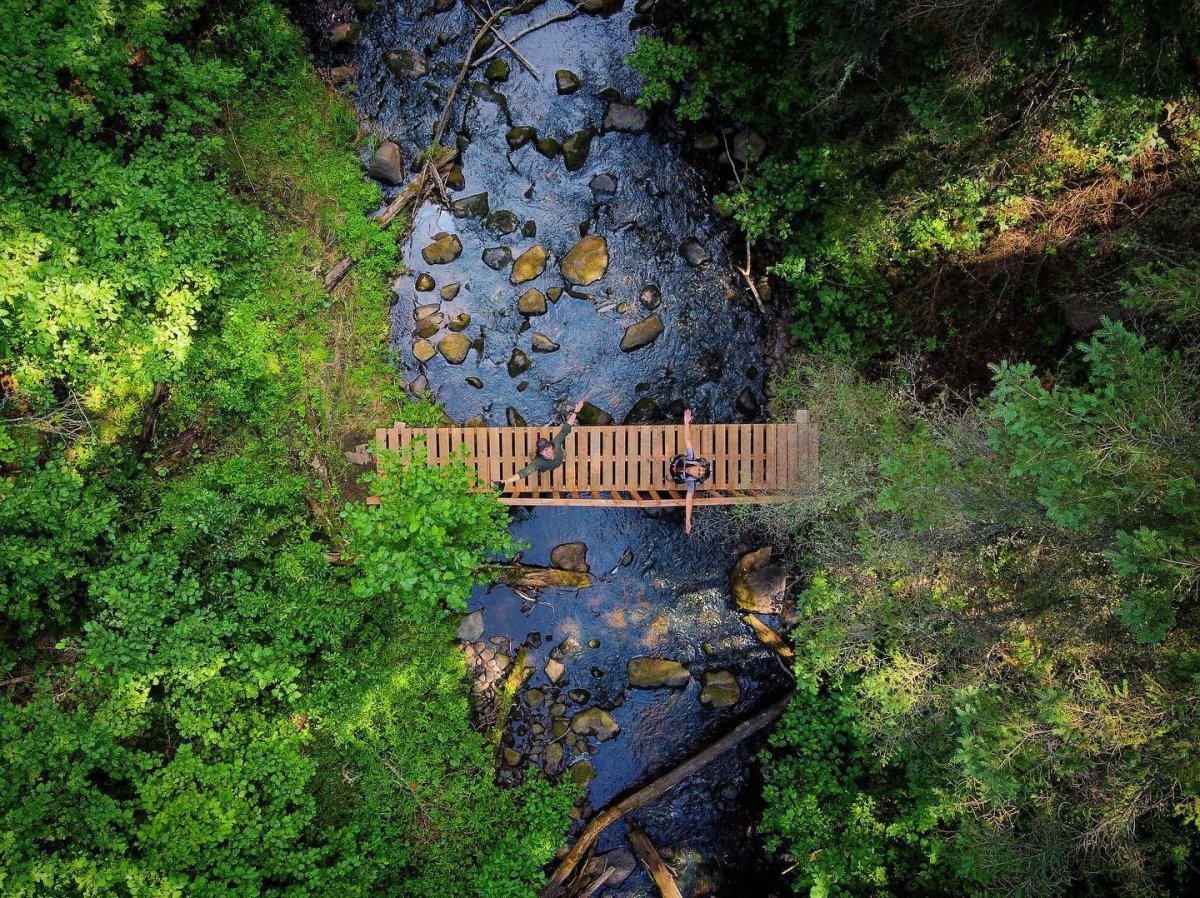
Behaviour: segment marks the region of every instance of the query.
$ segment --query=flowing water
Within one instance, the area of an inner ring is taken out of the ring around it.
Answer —
[[[538,79],[505,51],[510,77],[491,85],[477,68],[459,92],[444,143],[459,143],[464,184],[452,199],[487,193],[492,219],[456,215],[431,203],[418,211],[402,257],[412,272],[395,285],[391,346],[410,383],[422,375],[451,418],[501,424],[514,413],[533,425],[558,423],[576,399],[585,398],[621,421],[638,400],[653,399],[661,420],[676,419],[687,404],[700,420],[744,421],[761,400],[766,324],[746,306],[728,248],[732,232],[712,211],[704,179],[680,154],[681,136],[653,117],[644,133],[599,133],[609,102],[634,102],[641,85],[626,61],[645,18],[629,3],[607,16],[582,14],[522,37],[517,48],[542,75]],[[777,659],[758,643],[735,612],[728,588],[730,568],[744,546],[700,508],[692,537],[683,535],[682,512],[652,513],[620,509],[543,508],[513,512],[513,532],[525,545],[525,562],[546,565],[552,547],[571,540],[587,543],[594,586],[583,591],[545,591],[530,610],[510,588],[477,589],[471,607],[484,610],[487,643],[510,653],[525,644],[538,671],[526,686],[546,699],[535,707],[519,700],[504,740],[528,765],[542,759],[554,704],[567,705],[566,717],[593,705],[610,710],[621,730],[615,739],[566,742],[562,767],[586,758],[596,768],[587,796],[593,809],[670,768],[778,695],[789,682]],[[479,21],[461,1],[438,13],[426,1],[384,0],[364,19],[362,36],[349,55],[357,68],[355,103],[374,132],[401,145],[407,163],[426,145]],[[777,882],[748,831],[756,819],[758,785],[751,747],[732,753],[646,811],[632,815],[664,853],[673,852],[685,894],[765,895]],[[548,312],[527,321],[515,308],[524,289],[563,286],[558,263],[585,232],[606,239],[610,261],[604,278],[548,304]],[[472,351],[456,366],[437,355],[422,366],[413,356],[414,307],[438,303],[446,320],[466,311]],[[597,130],[584,166],[568,172],[562,156],[547,159],[532,142],[513,151],[505,135],[519,125],[561,142],[582,128]],[[629,690],[626,662],[639,654],[677,659],[692,671],[686,689]],[[485,249],[508,246],[515,257],[537,242],[551,257],[541,277],[519,287],[482,261]],[[651,314],[639,297],[649,284],[658,288],[663,333],[650,345],[629,353],[619,349],[625,327]],[[714,711],[697,701],[703,671],[733,671],[742,691],[737,705]],[[458,235],[464,251],[450,264],[429,265],[420,253],[442,232]],[[506,35],[573,8],[565,0],[549,0],[503,24]],[[429,70],[411,79],[399,78],[384,65],[385,52],[415,50]],[[657,894],[640,869],[610,894]],[[542,669],[553,654],[566,664],[565,680],[553,689]],[[683,258],[681,243],[697,239],[710,258],[697,266]],[[564,96],[556,90],[555,71],[576,73],[582,87]],[[507,365],[515,347],[529,354],[529,369],[511,377]],[[601,850],[626,845],[620,823],[602,839]],[[531,351],[535,331],[561,346],[555,353]],[[433,291],[415,290],[421,272],[433,276]],[[440,301],[440,290],[451,283],[461,285],[453,300]],[[502,779],[522,774],[501,764]]]

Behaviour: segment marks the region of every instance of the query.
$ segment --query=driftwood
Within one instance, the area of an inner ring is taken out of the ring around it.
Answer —
[[[496,27],[491,27],[491,32],[537,80],[541,81],[541,75],[537,68],[519,51],[512,44]],[[487,23],[487,18],[469,1],[467,5],[471,12],[482,22]]]
[[[640,829],[631,827],[626,835],[639,859],[646,868],[659,890],[663,898],[683,898],[672,871],[663,860],[647,835]]]
[[[382,227],[387,227],[406,207],[418,205],[425,192],[428,182],[427,171],[429,166],[423,167],[420,174],[406,185],[394,199],[375,217]],[[453,158],[448,158],[439,162],[436,167],[439,175],[447,173],[453,165]]]
[[[589,574],[572,571],[513,563],[504,565],[498,564],[484,566],[480,570],[490,581],[514,587],[523,587],[529,589],[556,588],[581,589],[591,587],[592,582]]]
[[[559,898],[563,893],[565,884],[581,861],[607,828],[630,812],[651,805],[665,794],[713,761],[771,724],[783,713],[794,694],[792,691],[755,715],[741,723],[725,736],[700,751],[664,775],[596,814],[584,829],[575,843],[567,852],[541,892],[539,898]]]
[[[571,11],[550,17],[524,29],[509,39],[514,43],[527,35],[556,22],[570,20],[577,16],[583,8],[583,3],[578,3]],[[503,49],[497,48],[488,52],[476,61],[476,65],[481,65],[496,57]],[[508,41],[504,41],[506,46],[510,46]]]
[[[794,659],[794,651],[781,635],[764,622],[756,614],[744,614],[744,619],[754,631],[757,638],[765,645],[775,651],[778,655],[786,660]]]
[[[500,18],[513,10],[512,6],[505,6],[495,12],[485,20],[482,26],[476,33],[469,47],[461,69],[447,94],[444,109],[433,132],[431,140],[431,146],[438,146],[449,120],[455,97],[473,66],[483,62],[474,58],[479,44],[482,40],[493,28]]]
[[[324,278],[324,289],[327,291],[332,290],[344,277],[354,262],[348,257],[345,257],[334,266]]]

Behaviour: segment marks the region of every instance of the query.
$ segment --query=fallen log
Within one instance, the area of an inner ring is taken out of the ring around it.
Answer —
[[[794,690],[742,723],[725,736],[700,751],[664,775],[605,809],[595,815],[566,854],[539,894],[540,898],[559,898],[563,893],[565,884],[581,861],[604,831],[631,811],[649,806],[675,787],[713,761],[771,724],[783,713],[794,694]]]
[[[426,169],[423,167],[420,175],[408,183],[400,192],[376,217],[381,227],[386,227],[408,206],[414,206],[418,204],[425,191],[427,184]],[[438,173],[443,175],[448,173],[453,164],[453,157],[448,157],[437,164]]]
[[[759,641],[774,651],[784,659],[789,661],[794,658],[794,651],[781,635],[760,619],[757,615],[751,613],[742,615],[754,632]]]
[[[672,871],[663,860],[647,835],[640,829],[631,827],[627,833],[627,837],[639,859],[645,867],[658,888],[663,898],[683,898]]]
[[[509,564],[484,565],[479,571],[492,582],[515,587],[523,587],[529,589],[556,588],[581,589],[591,587],[592,582],[589,574],[572,571],[513,563]]]
[[[324,278],[324,289],[327,291],[332,290],[343,278],[353,263],[348,256],[337,263]]]

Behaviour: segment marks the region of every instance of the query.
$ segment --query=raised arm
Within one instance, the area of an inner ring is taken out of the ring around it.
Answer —
[[[690,425],[693,416],[690,408],[684,410],[683,417],[683,435],[686,449],[692,452],[693,448],[691,437]],[[689,521],[690,519],[690,503],[689,505]]]
[[[685,533],[690,535],[692,531],[693,498],[695,490],[689,489],[686,496],[685,503]]]

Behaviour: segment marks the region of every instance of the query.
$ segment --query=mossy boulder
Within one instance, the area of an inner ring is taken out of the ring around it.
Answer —
[[[463,250],[462,242],[456,234],[441,233],[435,236],[434,241],[422,249],[422,257],[428,264],[435,265],[449,264],[459,258]]]
[[[471,347],[471,341],[462,333],[451,333],[444,337],[438,344],[438,350],[449,364],[461,364],[466,358]]]
[[[571,134],[563,143],[561,148],[564,158],[565,167],[569,171],[578,171],[583,168],[590,153],[591,144],[596,132],[592,129],[582,129]]]
[[[530,288],[521,294],[518,300],[518,313],[527,316],[539,316],[547,313],[547,303],[544,294],[536,288]]]
[[[578,286],[586,286],[602,278],[607,270],[609,259],[606,239],[596,235],[589,235],[582,238],[562,259],[561,268],[563,276],[568,283]]]
[[[604,709],[596,708],[591,708],[576,715],[571,721],[570,728],[576,735],[595,738],[602,742],[612,739],[619,733],[619,727],[610,713]]]
[[[636,688],[680,688],[686,686],[690,680],[690,673],[680,662],[671,659],[640,657],[631,659],[628,663],[628,674],[630,686]]]
[[[539,244],[535,244],[520,255],[514,263],[510,276],[511,283],[517,284],[532,280],[540,275],[544,271],[548,257],[546,250]]]
[[[552,566],[560,569],[585,573],[590,572],[590,567],[587,561],[587,543],[576,541],[555,546],[550,555],[550,562]]]
[[[622,338],[620,347],[623,352],[631,352],[651,344],[660,336],[664,328],[661,317],[656,313],[640,321],[627,327]]]
[[[739,609],[755,613],[778,614],[782,609],[786,588],[786,574],[780,566],[771,561],[772,547],[768,546],[741,555],[731,574],[731,591]]]
[[[734,675],[728,671],[714,671],[704,673],[701,678],[702,689],[699,695],[699,701],[707,707],[718,708],[730,707],[738,702],[740,698],[740,688]]]

